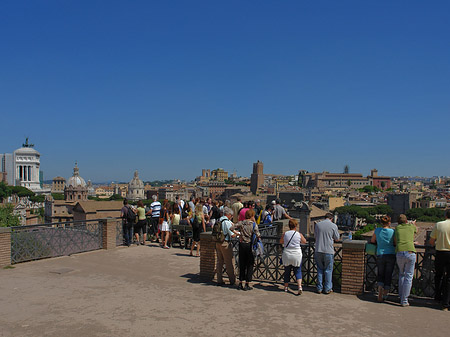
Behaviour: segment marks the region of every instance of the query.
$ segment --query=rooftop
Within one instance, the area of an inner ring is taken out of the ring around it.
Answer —
[[[4,336],[171,336],[389,336],[448,336],[449,313],[440,311],[431,300],[411,299],[411,307],[403,308],[398,305],[397,299],[394,295],[384,304],[376,304],[374,295],[355,296],[338,294],[318,295],[309,287],[301,297],[283,293],[281,284],[255,282],[253,291],[242,292],[230,287],[217,287],[213,284],[203,283],[198,277],[200,259],[188,256],[187,251],[176,248],[164,250],[153,244],[145,246],[119,247],[112,250],[103,250],[15,265],[14,269],[0,269],[0,295],[2,302],[0,309],[0,325]]]

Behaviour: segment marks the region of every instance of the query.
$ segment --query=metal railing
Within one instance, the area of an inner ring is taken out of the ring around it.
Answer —
[[[100,249],[102,248],[102,224],[100,220],[88,220],[84,221],[78,221],[53,223],[37,225],[19,226],[11,227],[11,264],[22,262],[67,255]]]
[[[434,267],[435,251],[434,247],[417,245],[416,248],[416,260],[412,285],[411,292],[412,295],[423,297],[434,297],[435,293],[435,287],[434,278],[435,272]],[[374,292],[377,290],[377,259],[376,255],[366,255],[366,266],[364,282],[365,280],[365,291]],[[392,284],[390,292],[393,293],[398,293],[398,266],[395,264],[393,275]]]
[[[279,237],[260,237],[264,247],[264,254],[255,258],[255,263],[253,275],[253,279],[261,281],[278,282],[282,282],[284,275],[284,266],[281,261],[283,246],[279,241]],[[315,247],[314,239],[309,239],[307,243],[301,245],[302,251],[302,283],[306,286],[315,286],[317,283],[317,268],[314,257]],[[335,244],[334,264],[333,269],[333,289],[340,292],[342,281],[342,248],[341,244]],[[235,265],[236,275],[239,274],[239,240],[232,240],[234,257],[235,257]],[[291,282],[295,282],[295,277],[292,273],[291,278]]]

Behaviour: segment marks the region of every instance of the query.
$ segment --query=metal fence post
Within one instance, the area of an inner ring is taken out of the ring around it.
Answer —
[[[0,227],[0,268],[11,264],[11,228],[9,227]]]

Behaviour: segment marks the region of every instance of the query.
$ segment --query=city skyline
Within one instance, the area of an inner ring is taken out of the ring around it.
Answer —
[[[107,6],[102,1],[49,1],[44,3],[4,1],[0,4],[0,28],[4,50],[0,57],[3,67],[0,83],[0,106],[2,125],[0,153],[13,153],[28,136],[42,156],[41,165],[45,181],[57,176],[69,177],[77,160],[81,176],[94,181],[130,181],[136,169],[144,180],[193,179],[205,168],[223,168],[231,173],[236,170],[239,176],[250,176],[253,162],[263,161],[265,174],[296,174],[299,170],[341,172],[348,163],[350,171],[367,175],[373,167],[386,176],[450,176],[450,161],[445,127],[450,121],[450,46],[447,41],[450,31],[446,15],[450,8],[449,2],[437,1],[430,5],[416,0],[407,3],[344,1],[305,2],[301,1],[244,3],[235,1],[219,4],[206,1],[184,2],[110,1]]]

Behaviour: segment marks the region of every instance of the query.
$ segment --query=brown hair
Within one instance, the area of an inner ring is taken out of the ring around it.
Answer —
[[[140,207],[144,208],[142,207],[144,207],[142,200],[140,200],[137,202],[137,206]]]
[[[386,226],[390,224],[391,220],[391,218],[389,216],[385,215],[383,216],[382,216],[381,220],[381,224],[384,226]]]
[[[408,219],[407,221],[407,218],[405,214],[400,214],[398,218],[398,223],[400,224],[407,223]]]
[[[245,219],[249,219],[255,216],[255,211],[252,209],[248,209],[245,214]]]
[[[289,222],[289,229],[291,229],[291,230],[296,228],[298,225],[298,223],[296,219],[290,219]]]
[[[445,217],[448,219],[450,219],[450,209],[447,209],[445,212]]]

